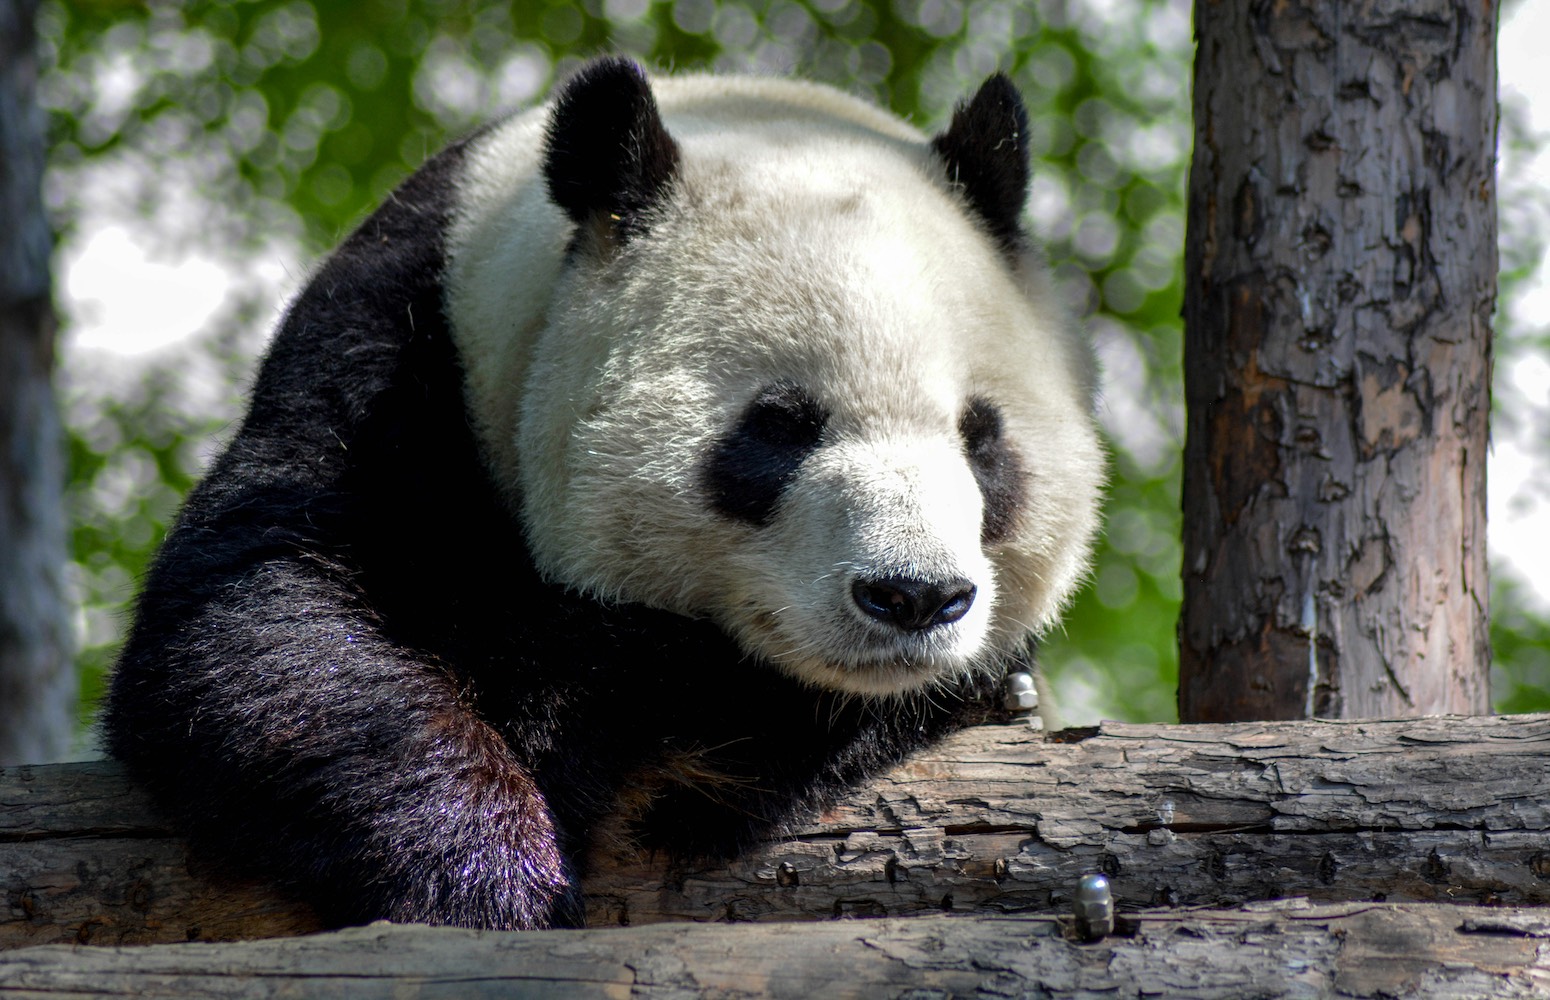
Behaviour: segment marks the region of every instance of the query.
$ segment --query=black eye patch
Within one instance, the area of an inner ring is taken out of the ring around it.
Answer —
[[[994,543],[1003,540],[1011,534],[1024,501],[1025,477],[1020,458],[1004,437],[1003,419],[999,408],[987,400],[976,396],[969,401],[960,418],[958,428],[969,464],[983,499],[982,543]]]
[[[701,480],[713,508],[722,515],[758,526],[768,524],[782,495],[805,458],[817,448],[829,416],[822,406],[793,381],[781,380],[766,386],[749,404],[735,425],[718,441],[702,466]]]

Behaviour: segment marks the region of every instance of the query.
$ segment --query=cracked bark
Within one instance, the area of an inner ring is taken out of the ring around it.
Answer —
[[[1184,603],[1180,626],[1180,718],[1189,721],[1478,713],[1489,710],[1484,476],[1489,402],[1490,319],[1495,297],[1495,8],[1449,0],[1224,3],[1196,0],[1195,144],[1190,180],[1185,308],[1187,432],[1184,481]]]
[[[217,997],[288,996],[352,1000],[365,997],[684,998],[794,997],[863,998],[1033,997],[1106,1000],[1122,997],[1186,996],[1200,1000],[1329,996],[1364,998],[1410,997],[1541,998],[1550,987],[1550,921],[1535,911],[1438,905],[1351,904],[1317,907],[1295,902],[1223,912],[1150,912],[1130,915],[1117,935],[1095,943],[1076,943],[1061,920],[1047,917],[926,918],[797,925],[676,925],[579,931],[489,933],[415,926],[374,925],[311,938],[229,944],[87,949],[54,946],[9,953],[0,967],[0,996],[44,1000],[102,996]]]
[[[1050,743],[1020,726],[985,726],[964,732],[859,789],[823,813],[730,862],[670,865],[657,857],[612,857],[595,864],[585,883],[593,927],[673,921],[824,921],[832,917],[1063,912],[1080,874],[1105,871],[1122,913],[1153,906],[1228,907],[1287,895],[1323,902],[1439,902],[1521,906],[1550,905],[1550,715],[1512,717],[1180,726],[1107,725]],[[318,927],[307,910],[249,883],[191,864],[181,844],[112,762],[0,769],[0,948],[63,942],[123,944],[291,935]]]

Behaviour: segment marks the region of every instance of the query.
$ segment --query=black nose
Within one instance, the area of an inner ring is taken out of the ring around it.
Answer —
[[[896,576],[873,580],[857,580],[852,587],[853,598],[858,607],[868,616],[893,625],[905,631],[919,631],[958,621],[970,610],[977,590],[969,581],[960,578],[943,581],[928,581]]]

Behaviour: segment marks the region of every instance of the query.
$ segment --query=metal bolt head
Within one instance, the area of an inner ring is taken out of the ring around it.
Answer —
[[[1114,909],[1111,889],[1107,878],[1100,874],[1089,874],[1081,877],[1073,896],[1073,910],[1078,936],[1087,941],[1096,941],[1112,933],[1114,928]]]
[[[1038,696],[1032,673],[1025,671],[1013,671],[1006,675],[1004,687],[1004,705],[1007,710],[1013,712],[1023,712],[1035,710],[1038,706]]]

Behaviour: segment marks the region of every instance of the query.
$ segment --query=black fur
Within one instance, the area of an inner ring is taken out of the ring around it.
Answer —
[[[257,378],[250,410],[234,439],[190,498],[150,571],[103,719],[108,746],[180,822],[204,857],[275,880],[312,904],[330,925],[384,918],[500,928],[579,924],[584,910],[576,887],[589,839],[625,787],[690,758],[696,771],[723,776],[704,785],[670,784],[633,828],[643,845],[676,854],[728,854],[752,837],[982,713],[987,691],[973,687],[905,699],[877,710],[802,686],[745,654],[711,625],[634,606],[604,606],[539,579],[516,525],[488,480],[464,412],[459,364],[442,311],[443,234],[464,153],[457,145],[430,161],[333,254],[290,309]],[[612,189],[628,214],[643,202],[631,169],[559,187],[569,207],[596,208],[590,193]],[[576,154],[569,138],[552,142],[551,168]],[[619,92],[617,64],[596,70]],[[660,191],[662,156],[646,172]],[[803,441],[813,419],[796,421]]]
[[[1016,525],[1017,514],[1025,502],[1026,476],[1019,456],[1004,439],[1001,413],[993,403],[976,397],[966,407],[959,421],[959,429],[972,472],[982,495],[983,507],[981,541],[990,545],[1010,536]]]
[[[1030,179],[1029,151],[1026,142],[1028,127],[1027,113],[1020,94],[1009,78],[999,73],[988,78],[970,100],[958,106],[947,131],[933,138],[932,146],[945,161],[948,179],[961,188],[967,201],[1006,253],[1018,253],[1026,239],[1020,222]]]
[[[578,72],[561,88],[547,133],[544,173],[552,200],[583,228],[600,223],[626,241],[644,231],[650,210],[667,195],[678,174],[679,148],[663,126],[652,91],[640,67],[627,59],[616,57],[597,60]]]
[[[818,447],[829,414],[795,382],[779,381],[763,389],[747,408],[737,423],[717,444],[704,465],[701,479],[715,509],[724,516],[762,527],[770,521],[785,490],[808,455]]]

